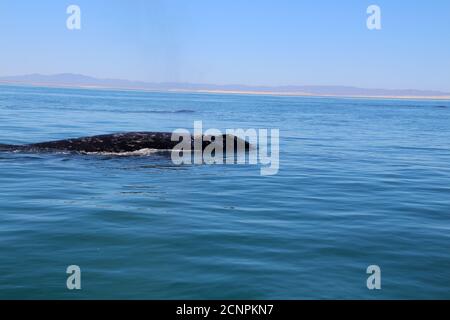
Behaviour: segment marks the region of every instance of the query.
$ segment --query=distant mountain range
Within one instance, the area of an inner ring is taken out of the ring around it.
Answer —
[[[64,73],[52,75],[34,74],[15,76],[0,77],[0,83],[62,87],[81,87],[102,88],[157,91],[177,91],[200,92],[235,93],[260,94],[292,95],[307,96],[328,96],[351,97],[387,97],[406,98],[410,97],[425,98],[450,99],[450,93],[437,91],[421,90],[401,90],[379,89],[369,89],[346,86],[264,86],[230,85],[196,84],[186,83],[153,83],[115,79],[101,79],[79,74]]]

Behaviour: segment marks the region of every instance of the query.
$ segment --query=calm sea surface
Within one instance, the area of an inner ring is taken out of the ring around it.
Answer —
[[[124,131],[171,131],[177,128],[192,128],[194,120],[202,120],[205,128],[280,128],[280,170],[277,176],[262,177],[258,165],[218,165],[174,166],[168,158],[155,156],[127,157],[45,154],[0,153],[0,298],[48,298],[79,299],[92,298],[211,299],[392,298],[450,298],[450,102],[339,99],[232,95],[176,94],[0,86],[0,143],[27,143]],[[66,287],[66,267],[77,264],[82,269],[82,291],[69,291]],[[382,291],[369,291],[366,286],[368,265],[380,265],[382,272]]]

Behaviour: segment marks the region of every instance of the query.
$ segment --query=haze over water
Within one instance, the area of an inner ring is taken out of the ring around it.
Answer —
[[[127,157],[42,154],[0,153],[0,298],[75,298],[215,299],[390,298],[450,298],[450,167],[450,101],[384,100],[160,93],[0,86],[0,143],[28,143],[124,131],[171,131],[178,128],[192,128],[194,121],[202,120],[205,128],[280,128],[280,174],[269,177],[260,177],[260,167],[243,165],[217,165],[175,166],[165,157]],[[66,267],[79,264],[82,271],[82,290],[73,292],[66,290]],[[382,269],[382,291],[368,291],[366,268],[374,263]]]

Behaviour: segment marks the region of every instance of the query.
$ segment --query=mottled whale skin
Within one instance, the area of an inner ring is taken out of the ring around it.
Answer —
[[[0,151],[47,152],[53,152],[57,151],[81,153],[126,153],[133,152],[145,149],[151,149],[165,151],[170,151],[179,144],[179,141],[172,141],[172,133],[166,132],[129,132],[125,133],[119,133],[77,138],[23,145],[12,145],[0,144]],[[251,145],[246,141],[234,136],[227,135],[223,135],[223,148],[224,152],[232,146],[237,151],[238,141],[244,145],[247,152]],[[202,150],[212,142],[203,140],[202,145]],[[193,150],[194,148],[194,137],[191,135],[191,144]]]

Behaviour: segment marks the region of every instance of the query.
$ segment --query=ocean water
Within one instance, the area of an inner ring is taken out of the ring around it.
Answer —
[[[339,299],[352,298],[369,299],[450,298],[450,101],[411,101],[166,93],[157,93],[0,86],[0,143],[27,143],[123,131],[170,131],[177,128],[192,128],[194,120],[202,120],[205,128],[280,128],[280,172],[273,176],[261,177],[259,165],[174,165],[167,158],[155,156],[127,157],[49,154],[0,153],[0,298],[113,299]],[[82,290],[69,291],[66,287],[68,265],[80,265]],[[380,265],[382,290],[370,291],[366,286],[368,265]]]

